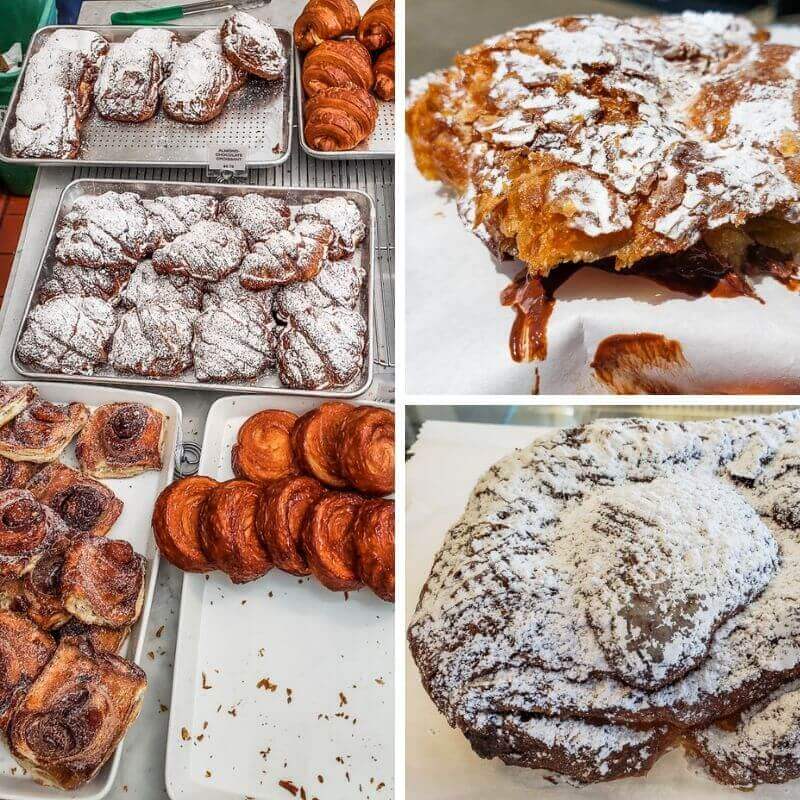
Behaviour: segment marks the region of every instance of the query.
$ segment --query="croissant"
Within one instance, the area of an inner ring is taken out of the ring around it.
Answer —
[[[353,84],[367,90],[371,89],[374,79],[370,55],[366,48],[354,39],[339,41],[325,41],[313,49],[305,58],[302,69],[302,84],[307,96],[311,97],[328,88]]]
[[[353,0],[310,0],[306,5],[294,25],[294,37],[297,48],[303,53],[325,40],[334,39],[342,35],[356,32],[360,19],[360,11]]]
[[[308,100],[306,107],[305,138],[311,148],[322,151],[345,151],[354,149],[373,132],[377,119],[378,110],[376,101],[370,93],[359,87],[352,85],[348,87],[337,87],[324,90]]]
[[[376,0],[363,16],[357,30],[357,38],[368,50],[373,51],[381,50],[394,42],[395,17],[394,0]]]
[[[374,66],[375,81],[374,84],[374,92],[380,99],[388,101],[394,99],[395,89],[395,82],[394,78],[395,72],[394,46],[391,46],[377,57]]]

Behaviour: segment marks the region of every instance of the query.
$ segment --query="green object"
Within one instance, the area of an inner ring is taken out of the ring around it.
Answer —
[[[182,6],[178,5],[141,11],[125,12],[114,12],[110,17],[112,25],[156,25],[173,20],[180,19],[184,14]]]

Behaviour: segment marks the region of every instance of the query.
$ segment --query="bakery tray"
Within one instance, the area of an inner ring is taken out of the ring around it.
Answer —
[[[301,78],[302,58],[300,52],[295,49],[295,65],[298,118],[298,129],[300,142],[304,151],[315,158],[331,160],[362,160],[395,158],[395,102],[385,101],[375,98],[378,106],[378,116],[375,129],[369,137],[353,150],[328,152],[316,150],[310,147],[305,139],[304,131],[305,101]]]
[[[52,32],[62,27],[96,31],[112,43],[122,41],[142,26],[45,26],[34,34],[0,131],[0,160],[11,163],[45,166],[85,165],[92,166],[125,167],[133,166],[204,167],[209,164],[208,147],[236,147],[245,150],[248,167],[266,167],[283,163],[290,155],[294,73],[292,55],[294,47],[290,33],[282,29],[275,29],[288,54],[282,81],[268,82],[251,78],[242,88],[232,93],[221,115],[205,124],[182,123],[169,118],[160,109],[151,120],[140,123],[122,123],[102,119],[93,106],[81,129],[81,149],[76,159],[38,159],[17,157],[11,151],[10,132],[16,121],[16,109],[30,57],[39,50]],[[182,42],[189,41],[210,27],[206,26],[163,26],[175,33]]]
[[[363,394],[370,386],[373,376],[374,302],[374,245],[376,234],[375,210],[373,200],[363,191],[342,189],[269,187],[253,185],[228,185],[186,182],[143,181],[83,178],[72,182],[64,188],[57,209],[15,339],[12,363],[15,370],[22,376],[44,380],[111,385],[134,385],[145,388],[155,387],[264,394],[303,395],[331,398],[351,398]],[[222,200],[230,196],[254,193],[283,199],[292,206],[318,201],[324,197],[342,196],[355,202],[362,214],[367,233],[360,246],[361,264],[366,274],[365,284],[366,290],[361,309],[367,324],[367,348],[361,376],[346,387],[316,391],[291,389],[281,384],[276,371],[269,371],[254,381],[224,383],[198,382],[191,370],[178,377],[162,378],[117,374],[108,367],[97,369],[93,376],[65,375],[37,370],[18,361],[16,352],[18,342],[42,285],[51,275],[51,267],[55,262],[56,232],[63,218],[78,197],[89,194],[100,194],[107,191],[135,192],[144,197],[201,193],[213,195]]]

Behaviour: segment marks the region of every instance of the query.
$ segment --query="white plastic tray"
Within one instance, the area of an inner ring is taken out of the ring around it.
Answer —
[[[182,419],[180,405],[165,396],[123,389],[73,385],[65,383],[34,383],[42,399],[60,403],[82,402],[91,407],[114,402],[140,402],[162,411],[166,416],[167,427],[163,456],[163,466],[160,472],[150,471],[136,477],[103,481],[124,503],[123,511],[107,536],[128,540],[135,550],[147,558],[145,597],[142,613],[121,653],[146,669],[147,665],[140,663],[158,570],[159,554],[151,533],[150,519],[156,497],[173,479],[175,449],[180,442]],[[4,742],[0,749],[0,796],[5,800],[38,800],[42,798],[79,798],[83,800],[98,800],[106,795],[112,787],[122,755],[124,740],[112,758],[93,781],[76,791],[69,793],[36,784],[15,762]],[[73,443],[60,458],[65,463],[76,467]]]
[[[394,713],[393,662],[394,608],[365,589],[345,595],[328,591],[311,578],[300,579],[273,569],[264,578],[235,587],[223,573],[184,576],[170,715],[165,781],[171,799],[216,800],[248,797],[260,800],[291,799],[293,795],[279,784],[283,780],[305,789],[307,800],[390,800],[394,797],[393,776]],[[275,407],[301,414],[321,404],[319,400],[283,397],[232,396],[217,400],[207,418],[199,473],[221,480],[231,479],[230,451],[242,422],[257,411]],[[272,691],[256,686],[263,678],[278,686]]]

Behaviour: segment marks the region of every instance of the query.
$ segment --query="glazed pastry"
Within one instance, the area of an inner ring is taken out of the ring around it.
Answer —
[[[161,554],[171,563],[186,572],[207,572],[213,569],[214,565],[205,555],[200,544],[200,523],[203,507],[212,489],[218,485],[217,481],[203,476],[191,476],[174,482],[162,491],[155,504],[152,520],[152,525],[156,542]]]
[[[284,200],[254,193],[244,195],[227,197],[219,206],[219,220],[242,230],[250,244],[267,239],[272,233],[289,228],[291,220],[291,210]]]
[[[75,295],[81,297],[95,297],[115,306],[131,274],[130,268],[108,269],[96,269],[64,264],[56,261],[52,269],[52,275],[44,284],[38,293],[38,303],[42,304],[55,297],[62,295]]]
[[[67,538],[68,530],[64,522],[48,507],[40,503],[31,493],[24,489],[7,489],[0,492],[0,579],[21,577],[34,568],[38,560],[61,539]]]
[[[50,659],[56,648],[55,642],[51,636],[38,628],[33,622],[20,614],[8,611],[0,611],[0,662],[3,666],[0,676],[0,729],[6,730],[11,715],[31,684]]]
[[[34,402],[38,395],[38,390],[31,384],[14,385],[9,383],[0,382],[0,427],[6,424]]]
[[[224,301],[204,312],[196,319],[192,346],[196,379],[200,381],[226,382],[256,378],[268,368],[274,366],[277,343],[276,323],[260,303]]]
[[[272,290],[252,291],[242,286],[237,271],[217,282],[206,284],[203,296],[203,310],[214,309],[224,302],[243,303],[254,302],[271,319],[274,293]]]
[[[129,542],[83,534],[72,540],[65,557],[61,578],[62,595],[65,608],[73,615],[86,624],[117,628],[130,626],[139,618],[144,600],[145,558],[133,550]]]
[[[208,559],[219,569],[226,573],[234,583],[245,583],[259,578],[271,569],[272,563],[257,533],[257,514],[262,492],[257,485],[245,480],[234,479],[221,484],[213,489],[208,496],[201,515],[200,540],[202,548]]]
[[[382,599],[388,602],[394,602],[395,587],[395,505],[393,500],[376,499],[367,501],[362,504],[356,517],[354,542],[360,579]]]
[[[188,310],[199,310],[202,304],[203,292],[203,282],[197,279],[181,275],[156,273],[150,261],[144,261],[135,270],[120,296],[121,304],[127,308],[143,307],[152,304],[158,304],[163,306],[178,305]]]
[[[348,87],[355,86],[367,91],[373,87],[374,77],[370,55],[365,47],[353,39],[325,41],[318,45],[306,55],[303,63],[301,79],[303,88],[307,97],[311,97],[326,89],[337,87]]]
[[[98,297],[83,297],[76,295],[59,295],[35,307],[28,316],[25,329],[17,345],[17,357],[24,363],[48,372],[91,375],[108,361],[108,352],[117,323],[115,312],[111,305]]]
[[[355,520],[362,501],[358,495],[340,492],[329,492],[318,500],[309,517],[302,536],[302,544],[307,563],[312,573],[324,586],[333,591],[351,591],[361,587],[354,544]]]
[[[287,386],[315,390],[346,385],[357,377],[364,365],[366,341],[366,323],[360,313],[343,308],[312,309],[290,318],[288,326],[283,330],[278,339],[277,357],[280,380]]]
[[[37,83],[24,87],[16,108],[16,120],[10,134],[11,150],[16,157],[31,158],[75,159],[80,149],[79,124],[79,109],[73,92],[54,85]]]
[[[75,28],[59,28],[51,32],[44,46],[47,49],[61,49],[75,54],[86,60],[90,65],[97,65],[102,57],[108,52],[109,44],[107,40],[95,31]]]
[[[383,100],[388,101],[394,100],[395,92],[395,70],[394,47],[393,45],[379,55],[374,64],[375,81],[373,90],[378,97]]]
[[[223,23],[220,32],[223,50],[226,56],[235,66],[249,73],[268,80],[275,80],[280,78],[286,65],[286,57],[283,46],[272,26],[246,13],[237,12],[227,18]]]
[[[142,203],[149,216],[151,224],[155,230],[156,240],[159,247],[186,233],[197,223],[204,220],[215,220],[218,209],[218,200],[212,196],[197,194],[185,194],[172,196],[160,196],[153,199],[143,198]]]
[[[276,315],[285,320],[302,313],[313,307],[323,308],[341,306],[354,310],[359,304],[365,273],[354,258],[332,261],[324,261],[318,274],[310,280],[281,286],[275,293],[274,304]]]
[[[123,314],[114,336],[108,363],[119,373],[157,377],[179,375],[191,366],[193,327],[198,312],[174,303],[168,304],[152,302],[135,308]]]
[[[39,469],[41,465],[35,463],[22,461],[13,461],[3,456],[0,456],[0,489],[24,488]]]
[[[347,482],[340,470],[340,452],[343,424],[355,407],[346,403],[334,402],[326,402],[306,413],[297,422],[292,433],[292,443],[295,459],[302,469],[326,485],[335,488],[346,488]]]
[[[229,71],[231,82],[231,91],[239,90],[248,80],[248,73],[244,70],[240,68],[227,58],[224,52],[220,33],[220,29],[207,29],[192,40],[191,44],[208,50],[215,55],[220,62]]]
[[[133,663],[109,653],[98,652],[88,645],[77,646],[69,642],[61,642],[52,659],[34,682],[9,724],[8,737],[11,753],[20,765],[38,782],[66,790],[74,790],[92,779],[112,755],[117,745],[138,716],[147,682],[145,673]]]
[[[119,652],[124,642],[130,633],[131,627],[113,628],[89,625],[73,617],[56,631],[59,642],[67,642],[79,647],[84,647],[88,644],[97,651],[115,654]]]
[[[163,467],[162,454],[166,432],[165,414],[157,410],[139,403],[108,403],[95,409],[76,443],[76,454],[81,471],[96,478],[111,478],[132,477],[150,470],[159,470]]]
[[[235,476],[263,485],[267,485],[283,478],[297,476],[301,471],[292,451],[292,433],[298,416],[288,411],[273,409],[267,409],[248,418],[239,430],[236,443],[232,450],[232,468]]]
[[[218,222],[205,220],[197,223],[186,233],[179,236],[159,249],[153,254],[152,263],[156,272],[162,274],[166,273],[191,277],[201,280],[210,281],[220,280],[238,268],[247,251],[247,245],[244,233],[240,230]]]
[[[119,517],[123,509],[123,503],[107,486],[59,462],[54,462],[41,469],[31,480],[26,487],[38,501],[52,508],[68,526],[70,538],[85,532],[99,537],[106,535]]]
[[[34,566],[24,577],[22,581],[23,598],[27,616],[41,628],[49,631],[62,626],[71,616],[62,602],[61,585],[61,576],[65,557],[69,544],[69,538],[63,537],[55,542],[36,562]]]
[[[162,80],[168,76],[172,68],[180,42],[176,33],[165,28],[145,27],[137,30],[124,41],[128,45],[134,45],[140,48],[150,48],[156,52],[161,61]]]
[[[377,0],[369,8],[360,21],[356,35],[358,40],[370,51],[376,51],[383,50],[394,42],[395,26],[395,17],[394,0]]]
[[[310,0],[306,5],[294,25],[293,33],[296,46],[302,52],[309,50],[323,41],[337,38],[345,34],[355,33],[360,19],[360,14],[356,3],[351,0]]]
[[[363,406],[353,410],[343,422],[340,445],[340,468],[343,475],[353,487],[366,494],[385,495],[394,491],[394,463],[395,441],[394,434],[395,418],[393,413],[385,409],[367,406]]]
[[[179,46],[171,73],[162,86],[162,103],[164,112],[170,117],[180,122],[195,123],[202,123],[210,121],[221,113],[233,87],[233,70],[223,57],[212,49],[190,43]]]
[[[358,207],[354,202],[343,197],[327,197],[315,203],[303,205],[298,212],[296,218],[298,222],[309,220],[325,222],[333,228],[335,236],[333,243],[329,246],[328,258],[335,260],[349,257],[354,253],[356,248],[364,239],[366,235],[366,227],[362,219],[361,213]]]
[[[103,118],[121,122],[142,122],[153,117],[157,109],[162,73],[161,59],[153,49],[139,44],[120,43],[112,45],[101,65],[94,92],[96,109]]]
[[[285,572],[299,576],[309,575],[310,571],[303,552],[302,535],[314,505],[325,494],[325,490],[319,482],[310,477],[287,477],[271,484],[265,488],[260,507],[258,521],[258,528],[261,539],[274,565]]]
[[[30,56],[26,70],[23,91],[31,91],[35,84],[42,89],[57,87],[71,92],[75,101],[79,120],[86,118],[91,106],[96,69],[90,67],[86,60],[67,50],[45,47]]]
[[[42,400],[37,400],[0,429],[0,455],[15,461],[26,461],[40,463],[55,461],[78,433],[83,429],[89,418],[89,409],[81,403],[55,404]]]

